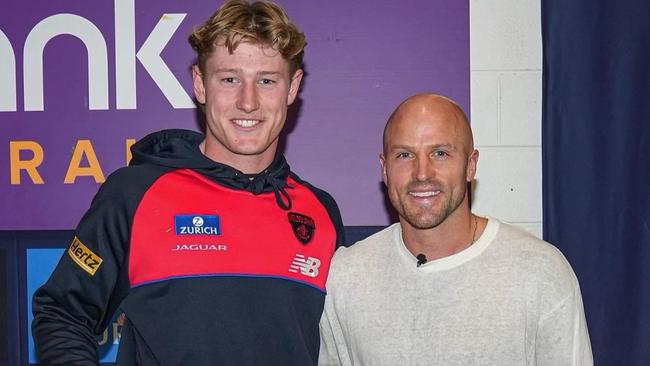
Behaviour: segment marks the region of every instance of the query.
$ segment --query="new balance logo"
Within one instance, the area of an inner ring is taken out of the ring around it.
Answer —
[[[319,273],[319,269],[321,262],[318,258],[310,257],[305,258],[305,256],[301,254],[296,254],[289,268],[289,272],[296,273],[300,272],[303,275],[310,277],[316,277]]]

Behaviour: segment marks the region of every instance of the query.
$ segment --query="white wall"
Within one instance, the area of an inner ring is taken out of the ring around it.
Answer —
[[[471,75],[471,120],[476,147],[480,152],[477,176],[474,189],[473,211],[479,214],[493,216],[520,226],[541,237],[542,233],[541,134],[541,70],[542,66],[540,6],[539,0],[470,0],[470,53]]]

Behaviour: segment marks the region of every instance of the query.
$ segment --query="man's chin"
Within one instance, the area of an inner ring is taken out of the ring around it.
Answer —
[[[241,144],[234,146],[229,150],[233,153],[238,155],[247,156],[253,156],[262,155],[270,150],[270,146],[264,146],[260,144],[250,144]]]
[[[411,226],[417,229],[421,230],[425,230],[434,228],[441,224],[444,219],[438,215],[433,215],[429,213],[425,214],[410,214],[399,217],[407,222]]]

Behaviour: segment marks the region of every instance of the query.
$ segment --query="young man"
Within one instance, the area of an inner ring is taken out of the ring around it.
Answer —
[[[319,365],[593,365],[592,356],[578,281],[568,263],[557,249],[525,232],[492,218],[482,218],[471,213],[468,202],[467,183],[472,181],[477,169],[478,151],[474,149],[471,130],[463,112],[455,103],[439,95],[419,94],[407,99],[393,113],[384,129],[383,150],[380,160],[390,200],[399,215],[398,223],[348,248],[341,248],[334,257],[327,285],[328,294],[321,324],[321,352]]]
[[[44,365],[97,364],[96,335],[101,333],[119,305],[125,316],[117,363],[123,365],[309,365],[317,362],[319,342],[318,325],[324,303],[324,286],[332,253],[343,241],[343,229],[338,209],[332,197],[298,178],[276,150],[289,105],[296,99],[303,73],[301,67],[305,38],[279,6],[268,2],[229,1],[189,37],[199,62],[193,68],[194,93],[206,116],[206,134],[180,130],[166,130],[148,136],[134,146],[131,166],[116,171],[103,185],[76,230],[69,247],[49,281],[35,293],[33,331],[39,362]]]

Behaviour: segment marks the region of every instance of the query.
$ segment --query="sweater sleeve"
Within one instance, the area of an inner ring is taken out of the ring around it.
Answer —
[[[348,248],[343,247],[338,249],[333,259],[326,286],[327,290],[324,307],[319,326],[320,332],[320,348],[318,366],[349,366],[353,364],[346,339],[337,310],[337,284],[341,279],[341,267],[337,265],[337,256]]]
[[[48,281],[34,293],[33,308],[34,317],[32,328],[37,357],[41,365],[98,365],[97,344],[97,336],[101,334],[128,290],[128,280],[126,270],[126,249],[128,245],[130,213],[122,191],[124,187],[110,178],[101,188],[77,227],[69,245]]]
[[[581,295],[579,287],[576,285],[573,292],[566,297],[551,311],[540,319],[537,335],[535,351],[536,366],[593,366],[593,359],[589,336],[586,323]]]
[[[341,327],[334,309],[331,296],[329,294],[326,298],[324,310],[319,324],[320,332],[320,349],[318,365],[321,366],[335,366],[333,365],[346,366],[352,364],[347,352],[347,348],[344,337],[341,331]]]

